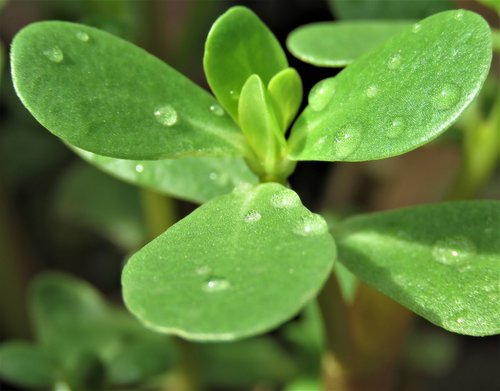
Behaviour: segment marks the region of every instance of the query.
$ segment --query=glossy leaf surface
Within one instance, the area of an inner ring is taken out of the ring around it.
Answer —
[[[287,68],[274,76],[270,81],[268,85],[268,91],[275,108],[275,112],[280,128],[284,134],[296,115],[301,104],[303,91],[301,77],[294,68]]]
[[[264,332],[277,326],[298,312],[306,302],[316,295],[331,269],[335,255],[335,245],[327,230],[325,221],[302,206],[296,193],[274,182],[251,188],[239,188],[233,193],[216,198],[203,205],[132,256],[125,267],[122,276],[123,296],[127,306],[146,326],[161,332],[170,333],[194,340],[231,340]]]
[[[160,60],[132,44],[105,32],[87,26],[64,22],[38,22],[30,25],[19,32],[13,41],[11,55],[12,74],[16,90],[23,103],[37,120],[53,133],[73,145],[102,155],[133,159],[149,159],[168,158],[192,155],[242,155],[242,137],[237,127],[212,96]]]
[[[231,8],[216,20],[209,33],[207,38],[203,63],[208,82],[218,100],[234,118],[238,119],[238,101],[240,92],[246,80],[253,74],[257,74],[266,85],[276,73],[288,67],[286,56],[279,43],[272,33],[252,11],[247,8],[239,6]]]
[[[159,160],[131,160],[117,159],[95,154],[80,149],[72,148],[76,153],[85,160],[101,169],[105,172],[129,183],[152,189],[164,194],[198,203],[202,203],[217,196],[228,193],[241,183],[248,183],[253,184],[257,183],[257,178],[250,170],[242,158],[232,157],[188,157],[179,159]]]
[[[287,39],[287,47],[294,56],[305,62],[322,67],[344,67],[390,38],[413,25],[407,21],[353,21],[351,22],[330,22],[314,23],[302,26],[291,32]]]
[[[296,160],[357,161],[379,159],[401,154],[416,148],[432,140],[450,126],[478,93],[487,75],[491,59],[491,35],[488,25],[479,15],[467,11],[459,10],[444,12],[430,17],[391,39],[377,49],[354,62],[333,79],[327,79],[314,87],[309,94],[309,105],[295,123],[290,140],[291,158]]]
[[[500,332],[500,293],[498,279],[500,272],[500,243],[498,236],[500,225],[500,201],[471,201],[420,206],[350,218],[340,225],[337,240],[340,260],[359,278],[401,304],[437,325],[454,332],[475,336],[491,335]]]

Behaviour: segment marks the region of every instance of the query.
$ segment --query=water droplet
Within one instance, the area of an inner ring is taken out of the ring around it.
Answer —
[[[253,186],[252,184],[245,182],[241,182],[234,188],[233,192],[235,193],[244,194],[249,192],[252,190]]]
[[[230,97],[234,100],[238,100],[239,98],[239,94],[238,92],[234,90],[230,90],[229,93]]]
[[[222,116],[224,115],[224,111],[220,105],[216,104],[212,104],[210,107],[210,112],[217,116]]]
[[[335,133],[334,140],[334,150],[337,157],[342,159],[347,157],[350,155],[358,148],[361,141],[361,133],[360,129],[356,126],[351,126],[347,125],[342,127]]]
[[[366,93],[367,97],[371,98],[375,97],[378,93],[378,89],[377,87],[372,85],[367,88]]]
[[[385,133],[388,138],[395,138],[399,136],[405,130],[406,126],[406,121],[401,117],[394,117],[389,123],[389,125]]]
[[[454,84],[446,84],[440,89],[433,99],[433,104],[436,109],[441,110],[447,110],[453,108],[459,101],[461,97],[461,89],[458,85]]]
[[[299,224],[295,227],[294,232],[299,235],[304,236],[313,236],[320,235],[325,233],[329,230],[325,221],[320,215],[316,214],[311,214],[301,220]]]
[[[413,25],[412,28],[412,32],[415,33],[419,32],[421,29],[421,24],[419,23],[417,23]]]
[[[83,42],[88,42],[89,40],[90,39],[88,34],[82,31],[79,31],[75,34],[77,39]]]
[[[463,236],[457,236],[455,237],[451,237],[436,241],[432,250],[432,254],[435,260],[446,265],[451,265],[463,262],[475,253],[475,245],[470,240]]]
[[[165,105],[158,108],[154,111],[154,115],[157,121],[161,124],[168,127],[172,126],[176,123],[178,119],[178,115],[176,110],[170,105]]]
[[[51,62],[58,63],[62,62],[64,58],[64,56],[60,48],[56,46],[53,47],[45,50],[43,53]]]
[[[271,198],[271,204],[276,208],[290,208],[298,206],[300,203],[300,199],[298,195],[293,190],[285,189],[274,194]]]
[[[457,321],[457,323],[461,324],[465,322],[465,319],[461,318],[459,318],[455,321]]]
[[[245,222],[250,223],[256,222],[260,220],[262,216],[261,215],[258,211],[249,211],[244,217]]]
[[[227,280],[223,278],[212,277],[205,282],[203,286],[203,289],[208,292],[219,292],[224,291],[230,288],[231,286],[230,282]]]
[[[463,19],[464,13],[464,11],[463,10],[459,10],[455,15],[454,18],[459,21]]]
[[[321,81],[316,84],[311,90],[308,96],[308,103],[313,111],[320,111],[324,109],[330,101],[335,93],[335,82],[334,78],[329,78]]]
[[[209,266],[204,265],[199,267],[196,270],[196,274],[201,275],[205,275],[209,273],[210,273],[211,270]]]
[[[399,68],[401,64],[402,60],[402,58],[401,54],[397,53],[397,54],[392,55],[389,59],[387,63],[387,67],[392,70],[395,70]]]
[[[138,173],[142,173],[144,170],[144,168],[142,164],[137,164],[135,167],[135,171]]]

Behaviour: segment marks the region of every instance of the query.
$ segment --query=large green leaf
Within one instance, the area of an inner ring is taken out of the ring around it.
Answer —
[[[302,26],[292,31],[287,39],[287,47],[294,56],[305,62],[324,67],[344,67],[382,43],[410,26],[410,22],[406,21],[353,21],[351,22],[328,22],[314,23]]]
[[[264,332],[275,327],[295,314],[316,295],[331,269],[335,255],[335,246],[323,219],[304,208],[295,192],[275,183],[266,183],[253,188],[239,188],[232,193],[211,200],[169,229],[130,258],[122,274],[123,297],[127,306],[146,326],[161,332],[170,333],[194,340],[231,340]]]
[[[242,158],[234,157],[188,157],[179,159],[161,160],[128,160],[112,158],[99,155],[79,149],[73,148],[76,153],[85,160],[112,175],[127,182],[152,189],[164,194],[195,202],[202,203],[217,196],[231,192],[235,187],[242,183],[256,184],[258,179],[250,170]]]
[[[55,357],[49,352],[26,342],[14,341],[0,344],[0,378],[10,383],[30,388],[51,388],[61,374],[59,372],[60,365]]]
[[[262,80],[266,86],[273,76],[288,66],[286,56],[279,43],[272,33],[252,11],[244,7],[239,6],[231,8],[216,20],[208,35],[205,47],[204,62],[205,73],[209,84],[218,100],[234,118],[238,119],[238,101],[240,92],[246,80],[253,74],[257,74]]]
[[[327,79],[314,87],[309,96],[309,105],[295,123],[290,140],[291,158],[296,160],[357,161],[379,159],[401,154],[416,148],[432,140],[450,126],[478,93],[487,75],[491,58],[491,34],[487,23],[478,15],[466,10],[444,12],[425,19],[353,63],[333,79]]]
[[[500,333],[500,287],[499,283],[500,267],[500,243],[498,236],[500,225],[500,201],[469,201],[428,205],[356,217],[347,220],[340,225],[337,240],[340,260],[359,278],[428,320],[450,331],[464,334],[481,336]]]
[[[330,7],[336,16],[342,19],[406,19],[411,18],[420,19],[445,10],[454,8],[453,2],[449,0],[328,0]]]
[[[105,32],[83,25],[64,22],[38,22],[30,25],[19,32],[13,41],[11,55],[12,74],[16,90],[23,103],[38,121],[53,133],[75,146],[100,154],[119,158],[142,159],[153,159],[191,155],[242,155],[242,137],[237,127],[212,96],[160,60],[132,44]]]

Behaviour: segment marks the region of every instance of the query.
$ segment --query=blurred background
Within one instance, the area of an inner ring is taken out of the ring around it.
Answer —
[[[27,24],[42,20],[63,20],[88,24],[108,31],[133,42],[162,59],[208,90],[202,67],[204,41],[213,21],[230,6],[244,5],[256,12],[275,34],[285,48],[286,37],[293,29],[311,22],[351,19],[420,19],[445,9],[464,8],[478,12],[495,28],[499,28],[498,14],[484,1],[416,1],[394,0],[377,1],[263,0],[259,1],[197,0],[0,0],[1,79],[0,84],[0,342],[15,339],[33,340],[34,333],[27,305],[28,287],[35,276],[47,270],[62,271],[90,283],[111,303],[121,306],[120,275],[124,259],[151,239],[151,233],[145,222],[144,191],[108,176],[83,161],[33,119],[17,98],[11,81],[8,57],[9,46],[15,34]],[[309,209],[329,215],[332,221],[355,212],[374,211],[449,199],[500,198],[500,172],[498,168],[498,149],[486,162],[481,148],[499,142],[498,83],[499,65],[497,52],[489,77],[481,94],[457,123],[441,137],[424,147],[399,157],[366,163],[301,162],[289,181]],[[303,314],[268,335],[228,346],[214,345],[203,353],[212,363],[203,380],[210,390],[313,390],[318,378],[315,314],[312,310],[312,320]],[[393,383],[396,390],[500,390],[498,373],[499,337],[475,338],[451,334],[419,318],[414,318]],[[339,70],[309,66],[289,55],[290,66],[297,69],[303,80],[305,95],[317,81],[336,75]],[[168,205],[177,220],[186,215],[197,205],[169,198]],[[105,386],[110,388],[145,389],[136,385],[143,381],[136,379],[128,383]],[[497,130],[484,137],[476,137],[486,123]],[[0,383],[0,389],[21,389],[10,383]],[[161,377],[162,373],[150,373],[153,378]]]

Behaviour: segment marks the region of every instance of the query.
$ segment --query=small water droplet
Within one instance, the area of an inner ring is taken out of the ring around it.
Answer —
[[[436,109],[441,110],[447,110],[453,108],[459,101],[461,97],[461,89],[458,85],[454,84],[445,84],[435,95],[433,99],[433,104]]]
[[[311,90],[308,96],[308,103],[313,111],[320,111],[324,109],[330,101],[335,93],[335,82],[334,78],[329,78],[321,81],[316,84]]]
[[[412,27],[412,32],[415,33],[419,32],[421,29],[421,24],[419,23],[415,23]]]
[[[464,11],[463,10],[459,10],[455,15],[454,18],[459,21],[463,19],[464,13]]]
[[[89,40],[90,39],[88,34],[82,31],[79,31],[75,34],[77,39],[83,42],[88,42]]]
[[[375,97],[378,93],[378,89],[377,87],[372,85],[367,88],[366,93],[367,97],[371,98]]]
[[[244,221],[248,223],[251,223],[256,222],[260,220],[262,216],[261,215],[258,211],[249,211],[244,217]]]
[[[329,230],[325,221],[320,215],[316,214],[311,214],[301,220],[294,230],[295,233],[302,236],[313,236],[320,235],[325,233]]]
[[[170,105],[165,105],[158,108],[154,111],[154,115],[157,121],[158,122],[163,125],[168,127],[172,126],[177,123],[178,117],[177,111]]]
[[[210,174],[209,172],[209,179],[212,180],[216,180],[218,176],[219,175],[215,172],[211,172]]]
[[[449,265],[460,263],[466,260],[475,253],[475,245],[470,240],[463,236],[458,236],[454,237],[451,237],[436,241],[432,250],[432,254],[435,260],[442,264]]]
[[[235,90],[230,90],[229,93],[230,97],[234,100],[238,100],[239,98],[239,93]]]
[[[210,112],[217,116],[222,116],[224,115],[224,111],[220,105],[216,104],[212,104],[210,107]]]
[[[385,133],[388,138],[395,138],[402,134],[406,127],[406,122],[404,118],[400,117],[395,117],[390,121],[388,125],[389,125]]]
[[[211,270],[209,266],[204,265],[199,267],[196,270],[196,274],[201,275],[205,275],[209,273],[210,273]]]
[[[64,58],[63,52],[61,50],[58,46],[54,46],[54,47],[44,50],[43,54],[48,58],[51,62],[58,63],[62,62]]]
[[[360,129],[356,126],[351,126],[347,125],[342,127],[335,133],[334,138],[334,150],[337,157],[342,159],[347,157],[353,153],[359,146],[361,141],[361,133]]]
[[[274,194],[271,198],[271,203],[273,207],[278,208],[292,208],[298,206],[300,203],[300,199],[298,195],[293,190],[285,189]]]
[[[457,323],[461,324],[465,322],[465,319],[461,318],[458,318],[457,321]]]
[[[230,288],[231,286],[230,282],[227,280],[223,278],[212,277],[207,280],[203,285],[203,289],[208,292],[219,292],[224,291]]]
[[[402,58],[401,54],[397,53],[397,54],[392,55],[389,59],[387,63],[387,67],[392,70],[395,70],[399,68],[401,64],[402,60]]]
[[[142,164],[137,164],[135,167],[135,171],[138,173],[142,173],[144,170],[144,168]]]

